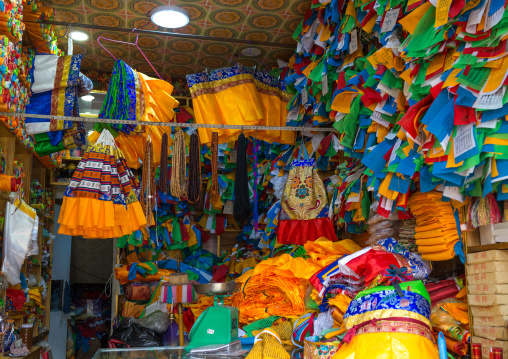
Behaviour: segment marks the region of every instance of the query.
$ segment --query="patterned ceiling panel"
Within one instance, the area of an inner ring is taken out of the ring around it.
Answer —
[[[55,20],[70,23],[82,23],[109,27],[138,28],[152,30],[167,31],[151,22],[147,15],[155,7],[168,4],[180,6],[189,12],[191,20],[187,26],[172,31],[177,33],[265,42],[266,46],[231,43],[221,41],[188,39],[140,34],[138,41],[139,46],[145,55],[159,73],[173,77],[183,77],[188,74],[232,65],[238,63],[248,66],[263,66],[268,68],[276,65],[278,59],[286,61],[292,56],[293,52],[290,48],[272,47],[270,43],[296,45],[292,36],[307,9],[311,6],[312,0],[144,0],[43,0],[44,3],[55,8],[56,12]],[[91,29],[78,29],[89,34],[89,40],[82,43],[83,47],[75,46],[75,53],[87,52],[81,67],[86,70],[111,71],[115,60],[111,56],[122,59],[132,67],[149,75],[156,75],[137,47],[100,40],[105,49],[97,42],[99,36],[116,40],[134,42],[135,34]],[[62,27],[58,30],[64,35],[66,29]],[[65,39],[60,45],[66,50]],[[249,55],[253,52],[256,56]]]

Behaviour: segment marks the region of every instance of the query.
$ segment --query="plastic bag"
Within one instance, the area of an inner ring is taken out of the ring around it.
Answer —
[[[169,321],[167,313],[164,313],[160,311],[156,311],[145,318],[139,319],[131,319],[131,321],[140,325],[146,328],[154,331],[160,334],[164,334],[168,328],[170,322]]]
[[[391,227],[376,232],[376,233],[372,234],[366,242],[369,246],[375,243],[379,240],[387,238],[396,236],[398,232],[398,229]]]
[[[153,330],[146,328],[136,323],[129,319],[125,319],[127,320],[122,321],[117,328],[113,330],[113,334],[110,336],[110,340],[117,340],[131,347],[158,347],[162,346],[163,334],[159,334]]]
[[[388,220],[384,220],[382,221],[376,223],[376,224],[368,226],[368,233],[372,234],[378,231],[388,228],[393,227],[393,222]]]

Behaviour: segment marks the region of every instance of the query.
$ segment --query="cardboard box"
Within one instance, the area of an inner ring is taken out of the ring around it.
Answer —
[[[496,316],[473,316],[473,322],[474,326],[482,326],[503,327],[508,327],[508,316],[498,315],[494,315]],[[482,307],[473,307],[476,308],[484,308]]]
[[[485,284],[481,284],[469,285],[467,286],[468,290],[468,294],[500,294],[504,295],[508,294],[508,284],[489,284],[483,283]]]
[[[467,254],[467,263],[468,265],[472,264],[488,262],[497,261],[508,261],[508,250],[491,250],[489,251],[485,251]]]
[[[482,338],[477,336],[473,336],[472,339],[472,343],[478,343],[482,345],[482,357],[485,358],[489,358],[489,354],[491,346],[492,347],[496,347],[503,348],[503,357],[508,357],[508,341],[490,340],[492,339]]]
[[[508,295],[494,294],[487,295],[481,294],[468,294],[468,302],[470,306],[489,306],[504,305],[508,305]]]
[[[474,330],[474,334],[479,337],[495,340],[508,340],[508,328],[504,327],[490,326],[475,326],[477,325],[473,326]]]
[[[492,261],[488,262],[479,263],[471,264],[467,264],[467,274],[470,275],[485,273],[498,272],[508,272],[508,261]]]
[[[488,307],[482,306],[476,306],[470,305],[469,309],[470,309],[473,318],[482,317],[487,317],[492,316],[501,317],[508,316],[508,306],[500,305],[502,306],[492,306]]]
[[[481,246],[482,245],[486,245],[493,244],[495,243],[494,234],[493,236],[494,227],[491,223],[490,225],[482,226],[479,227],[480,239]]]
[[[508,272],[494,272],[490,273],[479,273],[467,276],[467,282],[469,286],[480,284],[508,284]]]

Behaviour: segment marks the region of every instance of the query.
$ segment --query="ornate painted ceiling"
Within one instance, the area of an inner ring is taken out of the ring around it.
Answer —
[[[292,34],[310,6],[312,0],[174,0],[171,5],[180,6],[188,11],[192,17],[188,26],[174,31],[180,33],[223,38],[229,38],[272,43],[296,44],[292,38]],[[175,77],[183,77],[188,74],[210,69],[224,67],[237,62],[247,66],[276,66],[276,59],[288,60],[294,52],[289,48],[270,46],[251,46],[260,50],[261,54],[256,57],[247,57],[241,54],[242,49],[249,48],[248,44],[229,43],[222,41],[198,40],[140,34],[138,43],[145,54],[159,73]],[[151,22],[146,15],[154,7],[170,4],[168,0],[42,0],[48,5],[54,7],[56,11],[55,20],[70,23],[78,23],[121,28],[142,28],[148,30],[165,31]],[[136,35],[117,32],[88,29],[78,29],[89,34],[89,40],[82,43],[87,52],[81,67],[85,70],[112,71],[114,60],[97,42],[98,36],[133,42]],[[123,60],[137,70],[150,75],[154,74],[152,70],[136,47],[100,41],[114,56]],[[82,52],[79,47],[75,46],[75,53]],[[61,34],[65,33],[65,29],[59,28]],[[64,42],[61,46],[66,49]]]

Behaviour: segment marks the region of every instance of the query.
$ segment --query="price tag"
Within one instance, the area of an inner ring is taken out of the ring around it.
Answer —
[[[392,31],[395,26],[396,25],[400,9],[401,8],[395,8],[397,9],[392,9],[387,12],[384,19],[383,24],[381,31],[381,33]]]
[[[355,53],[358,49],[358,28],[356,28],[351,31],[351,36],[349,50],[349,54],[351,54]]]
[[[232,163],[236,163],[237,161],[237,152],[236,150],[232,150],[230,151],[229,162]]]
[[[306,90],[304,88],[301,92],[302,98],[302,104],[304,105],[308,103],[308,94]]]
[[[233,209],[234,205],[232,201],[230,200],[228,200],[224,206],[223,213],[226,214],[233,215]]]
[[[328,92],[329,90],[328,85],[328,81],[327,74],[324,74],[322,78],[322,95],[325,96]]]

